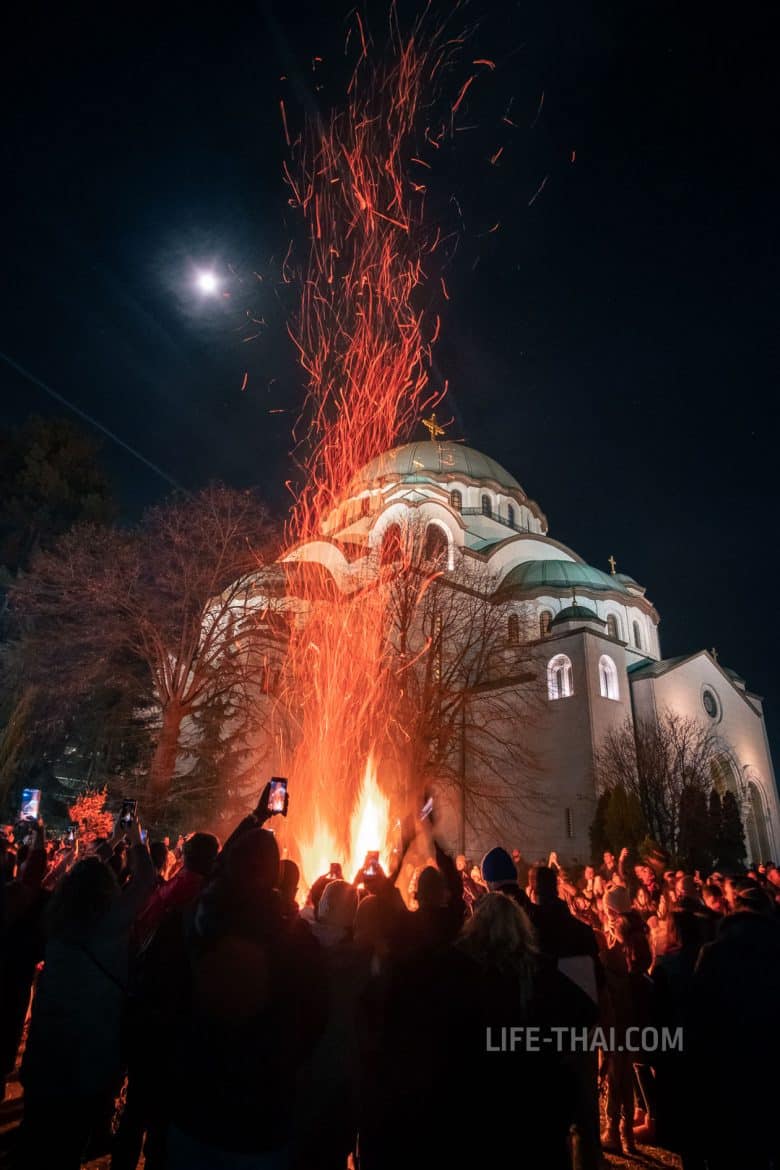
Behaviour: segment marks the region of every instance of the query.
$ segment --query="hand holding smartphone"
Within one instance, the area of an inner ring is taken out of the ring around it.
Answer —
[[[280,777],[271,777],[267,806],[270,814],[276,814],[287,815],[288,799],[288,782],[286,778]]]
[[[120,815],[120,823],[125,830],[137,817],[138,801],[133,799],[124,799],[122,803]]]

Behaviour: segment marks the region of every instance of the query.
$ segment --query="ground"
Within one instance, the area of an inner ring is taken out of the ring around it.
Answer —
[[[6,1170],[11,1167],[10,1151],[13,1135],[21,1115],[21,1087],[15,1078],[9,1081],[6,1099],[0,1106],[0,1170]],[[680,1162],[677,1157],[656,1147],[640,1147],[636,1157],[628,1158],[611,1155],[607,1156],[608,1167],[620,1170],[680,1170]],[[103,1157],[85,1164],[92,1170],[109,1170],[109,1158]]]

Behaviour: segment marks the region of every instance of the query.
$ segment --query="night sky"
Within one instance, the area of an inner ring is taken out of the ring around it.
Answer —
[[[449,431],[506,465],[547,512],[552,535],[604,570],[609,555],[645,585],[662,616],[662,650],[666,656],[712,646],[768,703],[770,728],[780,728],[780,692],[772,652],[778,559],[773,529],[777,495],[772,401],[777,383],[778,227],[776,47],[755,6],[725,9],[693,3],[474,0],[465,17],[480,24],[465,56],[494,58],[499,68],[472,88],[463,132],[439,175],[463,208],[462,244],[447,275],[450,294],[434,373],[453,387],[443,413],[456,419]],[[277,102],[326,108],[343,86],[346,3],[190,4],[169,0],[160,6],[27,6],[5,30],[1,52],[3,267],[0,349],[98,420],[188,489],[214,478],[258,488],[278,509],[285,507],[292,420],[300,403],[303,378],[284,328],[292,293],[278,280],[282,257],[299,227],[280,177],[285,147]],[[128,519],[169,489],[165,481],[107,439],[102,452]],[[2,418],[17,422],[30,412],[64,413],[46,394],[0,363]],[[225,277],[230,297],[207,301],[192,291],[193,272],[212,263]],[[510,98],[514,132],[499,124]],[[506,146],[499,165],[488,162],[499,143]]]

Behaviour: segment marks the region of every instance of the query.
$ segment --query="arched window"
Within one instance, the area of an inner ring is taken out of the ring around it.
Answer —
[[[461,512],[463,503],[462,498],[462,493],[458,490],[452,490],[450,493],[450,503],[453,510]]]
[[[763,802],[760,790],[755,782],[750,780],[747,785],[747,811],[746,824],[751,860],[755,863],[766,861],[770,858],[770,848]]]
[[[615,700],[619,699],[618,675],[616,666],[612,658],[606,655],[601,655],[599,662],[599,673],[600,693],[602,697]]]
[[[615,640],[620,640],[620,633],[617,616],[613,614],[609,614],[607,617],[607,633],[609,637]]]
[[[550,631],[552,620],[552,615],[550,611],[545,610],[540,613],[539,620],[540,636],[545,637]]]
[[[736,776],[733,764],[727,756],[719,756],[710,761],[710,770],[714,787],[721,797],[726,791],[730,791],[735,795],[739,794]]]
[[[490,497],[487,495],[482,495],[481,500],[481,509],[483,516],[492,517],[492,507]]]
[[[560,654],[551,659],[547,667],[548,699],[555,700],[573,695],[572,666],[571,660],[565,654]]]
[[[520,640],[520,626],[518,614],[513,613],[509,615],[507,622],[507,636],[508,644],[512,646],[518,645]]]
[[[509,504],[507,511],[507,515],[508,525],[513,528],[515,528],[515,510],[513,506]]]
[[[432,523],[426,526],[423,556],[425,560],[437,562],[443,561],[446,565],[448,554],[448,542],[446,534],[440,526]]]
[[[643,648],[640,627],[638,621],[634,620],[632,628],[633,630],[633,638],[635,646],[640,650]]]
[[[402,535],[400,526],[397,524],[390,524],[383,535],[381,546],[380,561],[381,565],[387,565],[396,563],[402,559]]]

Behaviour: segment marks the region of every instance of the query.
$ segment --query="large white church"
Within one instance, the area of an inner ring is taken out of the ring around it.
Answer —
[[[642,585],[612,565],[604,572],[549,535],[546,516],[508,471],[484,454],[454,441],[425,441],[403,445],[369,462],[355,479],[343,501],[323,523],[321,538],[296,548],[287,559],[317,562],[326,567],[341,590],[348,591],[372,557],[377,562],[384,542],[411,520],[439,543],[446,568],[454,572],[459,563],[483,567],[505,602],[508,598],[534,627],[532,637],[538,643],[539,687],[545,703],[545,717],[532,731],[550,797],[546,813],[537,819],[525,817],[522,839],[516,842],[527,856],[540,856],[554,847],[571,860],[585,861],[590,853],[589,832],[595,809],[594,756],[607,731],[625,724],[626,719],[647,721],[667,709],[709,725],[724,749],[718,761],[720,780],[738,796],[745,826],[749,861],[779,856],[780,809],[760,697],[752,693],[743,679],[703,648],[664,659],[659,639],[659,615]],[[466,851],[475,857],[489,841],[466,838]]]

